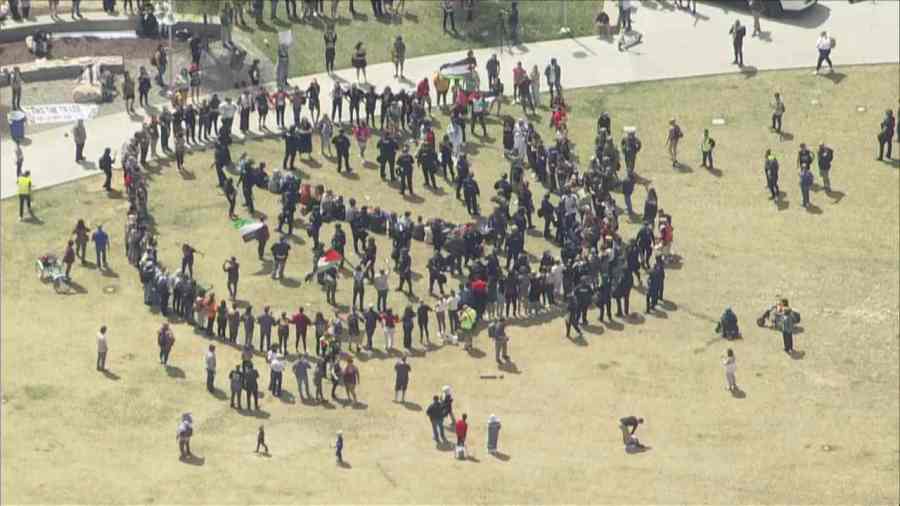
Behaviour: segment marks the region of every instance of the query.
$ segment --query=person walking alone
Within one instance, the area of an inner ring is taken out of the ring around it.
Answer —
[[[206,370],[207,375],[206,386],[208,392],[212,393],[215,391],[213,385],[216,368],[216,364],[215,345],[210,344],[205,358]]]
[[[732,64],[736,64],[740,67],[743,67],[743,40],[746,34],[746,28],[741,24],[739,20],[736,20],[729,31],[732,38],[734,57]]]
[[[86,129],[83,120],[79,119],[72,130],[72,135],[75,145],[75,160],[77,164],[85,160],[83,152],[86,141]]]
[[[735,377],[736,365],[736,361],[734,353],[732,349],[727,349],[726,353],[722,360],[723,367],[724,367],[727,385],[726,388],[729,392],[735,393],[738,389]]]
[[[409,378],[409,374],[411,371],[411,367],[407,362],[407,357],[403,355],[395,365],[395,389],[394,402],[405,403],[405,394],[408,386]]]
[[[264,455],[269,455],[269,449],[265,441],[265,435],[264,426],[260,425],[258,429],[257,443],[255,453],[259,453],[260,447],[264,448]]]
[[[30,216],[33,216],[31,205],[32,180],[30,176],[30,171],[26,170],[22,175],[17,178],[17,189],[19,200],[19,222],[23,221],[24,210],[26,206]]]
[[[830,58],[830,54],[835,45],[835,40],[828,35],[827,31],[822,31],[819,38],[817,40],[816,45],[818,52],[818,56],[816,68],[813,74],[817,76],[820,72],[823,62],[828,62],[829,73],[833,73],[833,65]]]
[[[105,363],[108,350],[108,343],[107,328],[105,325],[101,327],[97,337],[97,356],[96,369],[99,371],[106,371]]]

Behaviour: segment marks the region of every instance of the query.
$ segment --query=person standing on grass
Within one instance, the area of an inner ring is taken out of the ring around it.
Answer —
[[[308,376],[308,371],[310,367],[307,355],[305,351],[297,360],[292,367],[298,386],[298,394],[301,400],[305,401],[311,398],[309,391]]]
[[[284,357],[277,353],[270,362],[270,370],[272,378],[272,394],[276,397],[280,397],[282,393],[284,362]]]
[[[335,49],[336,47],[337,35],[333,24],[329,24],[326,29],[323,35],[324,45],[324,53],[326,72],[331,75],[334,71]]]
[[[252,397],[254,403],[254,409],[258,411],[259,409],[258,402],[259,398],[258,385],[259,372],[253,367],[252,363],[248,364],[243,373],[243,388],[247,394],[247,405],[249,410],[251,404],[250,402]]]
[[[74,247],[73,246],[75,241],[69,240],[66,247],[62,258],[62,262],[65,266],[65,278],[70,279],[70,274],[71,268],[76,258]]]
[[[766,178],[767,186],[770,192],[770,200],[775,200],[779,197],[780,190],[778,183],[779,164],[776,156],[772,153],[770,149],[767,149],[765,155],[764,170]]]
[[[819,150],[816,157],[819,163],[819,175],[822,179],[822,183],[826,192],[831,192],[831,163],[834,159],[834,150],[827,146],[823,142],[819,144]]]
[[[105,363],[108,350],[108,343],[107,328],[105,325],[101,327],[97,337],[97,354],[96,369],[99,371],[106,371]]]
[[[463,458],[465,454],[464,451],[466,440],[467,433],[468,429],[467,418],[467,414],[463,413],[460,419],[456,421],[455,428],[455,432],[457,440],[457,449],[463,449],[463,452],[458,453],[459,458]]]
[[[207,377],[206,382],[206,388],[211,393],[215,392],[213,384],[216,370],[216,364],[215,345],[210,344],[205,359]]]
[[[780,93],[774,93],[774,102],[770,104],[773,112],[772,115],[772,120],[771,129],[781,135],[782,133],[782,122],[783,116],[786,111],[786,108],[781,96]]]
[[[710,170],[714,169],[713,152],[716,144],[714,139],[710,137],[708,129],[704,129],[704,135],[700,146],[702,158],[702,166]]]
[[[735,377],[736,365],[736,359],[732,349],[727,349],[726,353],[722,360],[723,367],[724,367],[727,384],[726,389],[730,392],[734,392],[738,390]]]
[[[734,56],[732,64],[736,64],[740,67],[743,67],[743,40],[746,34],[746,28],[741,24],[739,20],[736,20],[729,31],[732,39]]]
[[[426,413],[430,421],[435,443],[440,444],[441,442],[446,443],[447,441],[444,433],[444,429],[442,421],[444,417],[444,408],[439,397],[435,395],[432,402],[427,409]]]
[[[257,442],[255,453],[259,453],[260,447],[264,448],[264,454],[267,455],[269,454],[269,449],[265,441],[265,435],[264,426],[260,425],[258,429]]]
[[[160,350],[160,364],[167,365],[168,358],[175,341],[174,335],[168,323],[164,323],[158,332],[158,343]]]
[[[231,394],[230,401],[230,407],[233,408],[241,409],[241,395],[243,379],[243,376],[240,365],[236,365],[234,370],[229,373],[230,389]],[[235,406],[235,400],[237,400],[237,406]]]
[[[666,144],[673,168],[677,167],[679,163],[677,159],[677,154],[678,144],[683,135],[684,134],[674,118],[669,121],[670,127],[667,134]]]
[[[821,69],[823,62],[827,62],[829,67],[829,73],[833,73],[833,65],[830,58],[830,54],[835,44],[834,38],[829,37],[827,31],[822,31],[816,43],[816,45],[818,52],[818,56],[816,68],[813,74],[818,75]]]
[[[355,365],[352,357],[347,357],[347,363],[342,372],[342,381],[345,387],[348,400],[352,400],[355,405],[358,402],[355,390],[360,381],[360,376],[358,367]]]
[[[455,35],[457,32],[455,25],[455,0],[441,0],[440,6],[442,13],[442,28],[444,33],[448,31],[447,25],[449,19],[451,30]]]
[[[793,336],[795,320],[794,316],[790,307],[786,306],[783,309],[783,316],[781,320],[781,328],[783,340],[784,350],[787,353],[793,353],[794,350],[793,345]]]
[[[184,413],[182,416],[182,420],[177,429],[176,434],[176,439],[179,445],[180,454],[180,458],[184,459],[192,455],[190,448],[190,440],[193,434],[193,421],[190,413]]]
[[[802,207],[809,208],[811,204],[810,199],[810,191],[814,181],[814,177],[808,165],[802,165],[799,176],[799,180],[802,198]]]
[[[342,431],[337,431],[336,440],[334,447],[335,451],[336,461],[338,465],[343,465],[342,455],[344,444],[343,438]]]
[[[98,269],[108,269],[107,254],[109,247],[109,237],[103,229],[102,225],[98,225],[96,230],[92,235],[91,240],[95,243],[96,263]]]
[[[33,216],[31,205],[31,201],[32,181],[30,175],[30,171],[26,170],[22,175],[17,178],[17,192],[19,199],[19,222],[23,221],[23,215],[26,205],[30,216]]]
[[[409,375],[411,371],[411,366],[407,363],[407,358],[404,354],[395,365],[395,389],[394,402],[405,403],[405,396],[409,381]]]
[[[877,137],[879,145],[879,153],[877,159],[879,161],[883,161],[885,148],[887,146],[887,159],[891,161],[892,155],[892,148],[893,138],[895,134],[896,126],[896,122],[891,109],[886,110],[884,118],[880,125],[880,130]]]
[[[295,327],[295,352],[299,353],[299,345],[302,339],[305,354],[307,351],[307,343],[306,339],[308,328],[312,322],[304,312],[304,308],[302,306],[298,308],[298,312],[293,315],[291,320]]]

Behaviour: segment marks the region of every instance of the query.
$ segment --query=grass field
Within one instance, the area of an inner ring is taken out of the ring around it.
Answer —
[[[515,322],[509,330],[515,370],[500,380],[481,380],[479,374],[497,372],[485,332],[478,337],[474,356],[451,345],[413,357],[408,407],[391,403],[394,357],[362,355],[359,407],[302,405],[288,373],[282,400],[264,397],[259,414],[229,410],[224,373],[239,361],[238,351],[219,344],[219,395],[204,391],[203,353],[209,342],[179,323],[168,371],[158,364],[155,332],[162,320],[144,307],[138,277],[121,255],[125,201],[107,198],[97,177],[36,193],[34,207],[41,224],[16,223],[16,201],[0,202],[2,217],[2,496],[7,503],[619,503],[742,503],[891,504],[898,503],[898,401],[900,206],[897,164],[874,162],[874,136],[884,108],[897,103],[897,66],[849,67],[840,85],[800,70],[602,87],[570,92],[571,130],[583,159],[592,143],[596,115],[609,110],[617,137],[624,125],[635,125],[644,144],[636,170],[659,191],[660,207],[674,217],[676,252],[684,259],[681,268],[668,270],[663,310],[645,315],[642,293],[633,293],[631,319],[589,326],[583,346],[566,340],[560,318]],[[173,164],[152,168],[151,200],[164,263],[175,266],[180,258],[177,245],[187,239],[205,254],[194,267],[199,278],[223,293],[222,259],[235,254],[243,266],[239,299],[275,309],[326,308],[317,286],[297,285],[311,262],[305,236],[295,240],[285,282],[276,283],[227,221],[225,200],[215,189],[210,152],[197,152],[188,158],[189,177],[178,176]],[[77,266],[72,273],[81,293],[63,297],[34,279],[33,261],[46,251],[60,253],[78,217],[108,226],[113,240],[112,274]],[[429,194],[414,177],[421,200],[404,200],[358,160],[353,150],[354,179],[338,175],[329,159],[301,164],[305,178],[393,210],[463,220],[466,210],[448,193]],[[454,385],[457,415],[468,412],[475,460],[461,462],[434,448],[424,409],[443,384]],[[831,194],[815,190],[810,211],[802,208],[793,162],[799,142],[816,145],[824,139],[836,152]],[[804,315],[795,360],[781,352],[781,336],[752,322],[780,294]],[[486,209],[491,186],[503,169],[499,125],[491,124],[490,138],[469,144]],[[196,465],[178,463],[174,434],[180,412],[194,413]],[[637,434],[653,449],[641,455],[623,454],[617,420],[631,414],[647,419]],[[761,157],[767,147],[781,155],[783,205],[767,200]],[[663,144],[667,119],[676,116],[685,132],[681,172],[670,169]],[[713,324],[728,304],[739,314],[744,339],[730,343],[715,338]],[[234,157],[244,152],[278,166],[282,151],[279,141],[262,139],[235,145]],[[787,103],[784,143],[767,130],[769,97],[780,90]],[[95,334],[102,323],[110,327],[109,377],[93,370]],[[727,394],[720,359],[726,347],[735,349],[742,399]],[[486,419],[493,413],[502,418],[501,459],[485,453]],[[698,149],[703,127],[717,140],[716,173],[700,168]],[[329,445],[336,430],[344,430],[346,468],[336,467]],[[272,458],[254,455],[256,427],[265,423]],[[277,197],[257,191],[258,208],[274,219],[278,212]],[[414,271],[424,274],[425,248],[414,245]],[[340,280],[338,302],[349,303],[350,281]],[[531,236],[526,248],[537,255],[549,245]],[[388,303],[401,309],[406,297],[392,291]],[[415,283],[416,294],[428,298],[425,277]],[[638,226],[624,219],[623,236],[632,237]],[[646,191],[638,187],[634,203],[641,208]],[[389,241],[378,237],[379,253],[389,252]],[[712,117],[725,117],[725,126],[711,126]]]
[[[326,22],[335,24],[338,37],[336,49],[336,68],[349,67],[354,45],[360,40],[366,43],[368,64],[390,61],[390,50],[396,35],[402,35],[407,45],[407,58],[495,45],[499,44],[497,25],[500,9],[509,9],[510,1],[480,0],[473,20],[467,23],[461,10],[456,13],[457,35],[442,31],[440,2],[429,0],[407,0],[403,17],[389,20],[374,18],[369,1],[356,1],[355,8],[358,14],[351,18],[347,0],[339,3],[338,20],[316,18],[312,23],[289,23],[284,12],[284,2],[279,3],[278,20],[270,20],[271,1],[264,2],[263,25],[257,25],[251,16],[245,16],[249,26],[236,29],[246,31],[257,47],[274,59],[278,41],[277,32],[291,28],[295,42],[290,55],[292,75],[306,75],[325,71],[323,32]],[[559,31],[563,23],[563,2],[559,0],[525,0],[519,2],[521,37],[522,43],[561,38]],[[593,19],[601,3],[596,0],[568,1],[568,20],[572,36],[591,35],[593,28]],[[192,13],[203,12],[200,2],[179,2],[180,8]],[[606,9],[615,21],[614,3],[606,2]],[[330,1],[325,1],[325,11],[330,14]]]

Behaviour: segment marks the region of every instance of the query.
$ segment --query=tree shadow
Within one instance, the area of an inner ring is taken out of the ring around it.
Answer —
[[[185,372],[180,368],[176,366],[166,365],[165,368],[166,373],[169,377],[182,379],[186,377]]]

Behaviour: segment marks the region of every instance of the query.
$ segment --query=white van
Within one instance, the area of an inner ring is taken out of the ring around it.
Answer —
[[[783,14],[784,13],[799,12],[807,9],[813,6],[817,3],[817,0],[764,0],[764,11],[766,15],[775,17]]]

